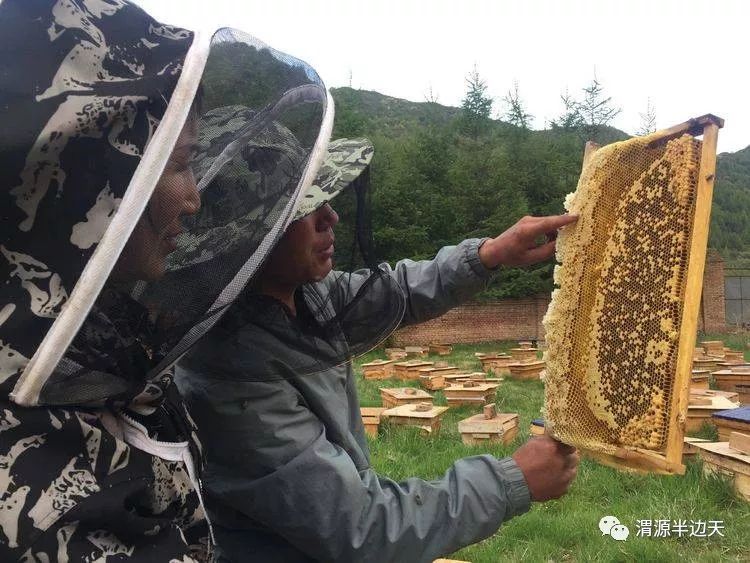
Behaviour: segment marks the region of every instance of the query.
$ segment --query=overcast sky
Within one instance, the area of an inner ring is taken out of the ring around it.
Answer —
[[[487,84],[496,114],[503,111],[502,99],[517,81],[523,101],[534,118],[533,128],[542,129],[563,110],[559,95],[566,90],[576,97],[595,75],[622,112],[612,124],[632,134],[639,127],[650,97],[660,129],[709,112],[724,118],[727,126],[719,134],[719,152],[735,151],[750,145],[750,28],[750,2],[743,0],[630,0],[626,1],[542,0],[367,1],[321,0],[135,0],[158,20],[192,29],[212,30],[219,26],[231,26],[253,34],[270,45],[304,60],[315,68],[329,87],[352,86],[414,101],[424,101],[430,88],[440,104],[458,106],[465,92],[465,78],[475,65]]]

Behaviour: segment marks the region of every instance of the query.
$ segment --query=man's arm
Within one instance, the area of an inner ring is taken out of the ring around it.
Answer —
[[[532,264],[551,258],[554,253],[556,230],[578,219],[573,215],[543,217],[524,217],[513,226],[495,238],[477,239],[468,239],[456,246],[442,247],[433,260],[418,261],[404,260],[398,262],[392,272],[406,296],[406,310],[402,324],[418,323],[438,316],[470,298],[485,287],[494,270],[501,266],[519,266]]]
[[[219,506],[217,524],[221,524],[221,512],[245,519],[247,525],[264,525],[313,558],[328,561],[428,561],[491,535],[506,520],[529,509],[530,497],[524,474],[512,458],[498,459],[488,455],[470,457],[457,461],[440,479],[429,481],[413,478],[400,483],[379,476],[370,468],[358,469],[349,454],[327,439],[324,425],[307,407],[295,388],[287,382],[213,382],[185,371],[190,398],[200,420],[212,420],[217,431],[204,441],[210,468],[205,477],[214,507]]]

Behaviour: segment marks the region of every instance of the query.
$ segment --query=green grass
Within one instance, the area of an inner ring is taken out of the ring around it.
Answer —
[[[736,497],[728,481],[703,475],[699,462],[690,463],[684,476],[675,477],[627,474],[582,459],[577,479],[566,497],[543,504],[535,503],[529,513],[509,521],[494,536],[453,554],[453,558],[479,563],[485,562],[640,561],[750,561],[750,504]],[[473,407],[453,408],[445,414],[439,434],[423,438],[416,429],[382,424],[378,438],[370,441],[373,465],[379,473],[398,480],[415,476],[430,479],[439,477],[458,458],[488,452],[499,457],[507,456],[527,439],[530,420],[539,417],[543,399],[542,382],[505,380],[497,392],[497,407],[503,412],[518,412],[520,420],[519,437],[509,446],[472,447],[463,445],[457,430],[458,421],[479,411]],[[725,537],[697,538],[636,538],[636,521],[641,519],[660,520],[723,520]],[[452,365],[473,370],[481,368],[473,352],[507,350],[515,343],[495,343],[476,345],[456,345],[450,357],[429,357],[430,360],[447,359]],[[358,377],[361,406],[380,406],[379,387],[417,385],[416,382],[395,380],[366,381]],[[618,542],[598,532],[598,521],[604,515],[615,515],[632,533],[626,542]],[[735,342],[724,335],[706,335],[703,339],[724,339],[728,346],[746,350],[746,341]],[[376,350],[359,359],[355,366],[358,376],[360,363],[384,357],[382,350]],[[435,404],[445,404],[444,396],[437,391]],[[703,428],[700,435],[710,438],[713,429]]]

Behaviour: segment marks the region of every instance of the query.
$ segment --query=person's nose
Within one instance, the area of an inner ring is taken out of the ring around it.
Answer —
[[[339,217],[335,210],[326,202],[319,210],[319,224],[320,230],[325,230],[334,227],[339,221]]]
[[[183,214],[188,215],[193,215],[197,213],[201,206],[200,194],[197,187],[194,176],[190,172],[190,178],[185,187],[186,192],[184,202]]]

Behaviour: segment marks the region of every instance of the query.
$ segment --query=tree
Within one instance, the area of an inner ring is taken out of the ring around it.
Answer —
[[[636,131],[636,135],[643,136],[652,133],[656,131],[656,120],[655,109],[651,103],[650,98],[647,98],[647,102],[646,113],[639,113],[641,120],[640,128]]]
[[[428,88],[428,90],[425,94],[425,102],[430,103],[437,103],[439,98],[438,96],[433,90],[432,84],[430,84]]]
[[[583,88],[584,96],[582,101],[577,104],[580,114],[584,121],[589,134],[594,135],[599,127],[609,125],[612,121],[622,110],[611,105],[612,97],[604,97],[604,88],[594,75],[592,82],[587,86]]]
[[[503,101],[506,105],[506,110],[502,117],[509,123],[523,130],[530,130],[530,124],[533,119],[532,115],[527,113],[523,103],[520,97],[518,82],[516,81],[512,90],[509,90]]]
[[[481,78],[475,65],[473,69],[466,78],[467,90],[461,106],[462,111],[461,124],[461,128],[462,132],[475,139],[477,138],[488,129],[493,102],[492,98],[486,95],[487,85]]]
[[[568,131],[573,131],[578,129],[583,126],[584,121],[580,111],[580,105],[569,93],[566,88],[565,93],[560,95],[564,108],[563,113],[557,118],[551,121],[550,125],[553,129],[558,128]]]

